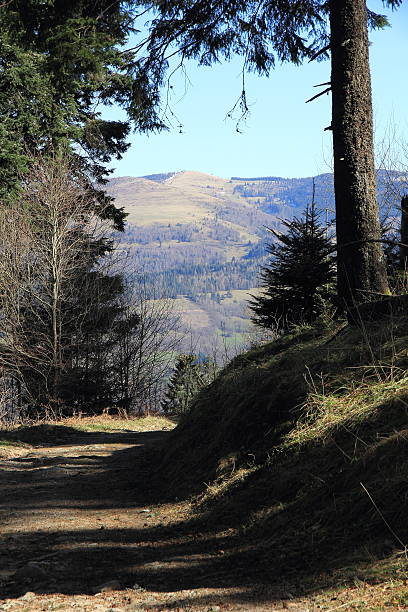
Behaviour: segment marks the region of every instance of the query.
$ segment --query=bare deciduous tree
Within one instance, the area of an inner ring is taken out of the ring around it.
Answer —
[[[62,159],[33,160],[33,171],[26,177],[18,204],[0,209],[0,307],[1,319],[0,352],[0,384],[4,386],[0,408],[0,418],[20,418],[40,416],[57,416],[73,412],[99,412],[114,407],[121,415],[157,410],[166,372],[171,370],[175,347],[179,338],[177,318],[172,312],[171,301],[148,296],[145,285],[127,266],[127,260],[121,256],[120,244],[115,254],[111,227],[93,213],[94,203],[88,191],[79,184],[67,161]]]
[[[158,410],[165,385],[165,379],[173,367],[176,351],[180,338],[180,324],[179,317],[174,311],[173,301],[159,296],[148,295],[143,278],[133,279],[128,280],[128,285],[122,299],[124,306],[123,316],[121,324],[129,327],[130,333],[124,333],[120,334],[117,351],[118,362],[117,369],[118,375],[117,380],[119,396],[118,405],[130,412],[140,414]],[[137,326],[133,325],[135,316],[138,321]]]
[[[61,387],[63,376],[72,366],[74,341],[89,318],[90,296],[97,301],[94,291],[97,286],[93,270],[108,246],[101,230],[101,223],[92,212],[92,203],[88,194],[74,179],[68,162],[60,159],[43,161],[34,159],[32,172],[25,180],[18,204],[0,209],[0,285],[2,328],[0,366],[24,387],[27,401],[38,406],[57,409],[61,399]]]

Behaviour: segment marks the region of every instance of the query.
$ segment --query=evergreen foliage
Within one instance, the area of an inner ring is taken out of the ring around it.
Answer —
[[[309,101],[324,93],[332,92],[332,121],[329,127],[333,135],[334,178],[336,207],[338,253],[337,257],[339,302],[347,308],[357,301],[369,300],[371,296],[389,293],[384,259],[380,244],[380,230],[375,192],[371,85],[368,55],[368,39],[367,26],[381,28],[388,24],[386,17],[368,10],[365,0],[290,0],[262,1],[171,0],[153,3],[158,15],[151,23],[146,56],[139,61],[139,68],[143,79],[152,79],[158,86],[162,83],[171,58],[178,52],[181,67],[185,59],[195,58],[201,65],[209,65],[237,54],[243,56],[243,85],[240,98],[229,115],[242,111],[237,123],[238,132],[240,122],[249,112],[245,88],[245,71],[254,71],[267,76],[277,61],[299,64],[304,60],[331,57],[331,75],[323,85],[328,86]],[[384,0],[384,4],[394,8],[402,5],[402,0]]]
[[[101,263],[112,250],[112,241],[92,233],[96,218],[109,221],[109,231],[124,229],[125,214],[102,189],[109,172],[105,166],[114,158],[120,158],[129,146],[126,140],[132,125],[141,131],[163,128],[150,97],[155,95],[148,81],[135,83],[135,50],[125,48],[135,30],[138,3],[77,0],[14,0],[0,5],[0,114],[0,201],[2,206],[0,248],[3,256],[1,304],[2,313],[0,365],[6,386],[17,384],[19,390],[12,402],[12,411],[37,410],[42,417],[50,407],[101,411],[104,407],[121,404],[128,409],[134,401],[134,380],[126,347],[138,345],[137,336],[140,318],[133,307],[123,302],[124,284],[120,273],[107,271]],[[99,109],[113,104],[125,111],[126,118],[122,121],[105,119]],[[62,216],[54,215],[59,205]],[[43,181],[34,176],[37,169]],[[47,204],[57,207],[47,211]],[[127,376],[117,376],[126,370]]]
[[[182,62],[186,59],[195,59],[201,65],[208,66],[223,60],[229,61],[233,54],[244,56],[244,69],[268,76],[278,61],[298,64],[313,57],[328,58],[330,40],[329,15],[333,1],[321,0],[277,0],[273,1],[213,0],[171,0],[164,2],[156,1],[148,5],[157,15],[152,21],[145,55],[138,60],[140,82],[147,79],[158,85],[163,82],[176,46]],[[373,28],[382,28],[388,25],[386,16],[367,10],[369,25]],[[384,0],[385,5],[396,8],[402,4],[402,0]],[[248,112],[243,90],[242,111]]]
[[[136,3],[101,0],[94,2],[83,0],[62,1],[14,0],[0,6],[0,111],[2,118],[0,129],[0,198],[9,200],[15,196],[21,173],[27,168],[30,154],[70,154],[76,158],[76,171],[88,179],[88,188],[95,194],[94,206],[100,215],[114,220],[117,229],[123,228],[124,215],[102,191],[95,188],[95,182],[103,182],[107,176],[106,164],[113,158],[120,158],[127,148],[126,140],[132,123],[141,130],[153,130],[161,127],[150,102],[147,84],[134,84],[134,52],[122,50],[134,29]],[[103,119],[97,106],[114,104],[124,108],[128,118],[123,121]]]
[[[201,388],[208,384],[214,376],[215,366],[213,362],[209,359],[200,360],[198,356],[193,354],[183,354],[178,356],[173,373],[169,381],[168,387],[165,398],[162,402],[162,409],[167,413],[184,414],[188,411],[195,396]]]
[[[272,257],[270,264],[262,269],[261,277],[263,293],[250,302],[250,307],[253,312],[252,321],[261,327],[286,329],[289,324],[298,323],[311,323],[320,315],[328,302],[334,300],[335,262],[332,239],[327,236],[327,229],[319,224],[318,215],[313,204],[305,213],[304,217],[283,222],[288,232],[279,235],[275,230],[270,230],[281,244],[270,244],[268,250]]]
[[[0,291],[1,325],[0,370],[2,382],[7,386],[16,382],[20,390],[13,401],[20,413],[29,416],[59,415],[74,410],[100,411],[115,402],[118,385],[114,375],[117,364],[117,347],[124,337],[138,332],[139,316],[126,317],[126,325],[120,324],[125,315],[122,299],[124,282],[119,270],[112,271],[101,266],[101,262],[112,247],[112,241],[104,236],[104,226],[97,222],[88,205],[89,192],[74,180],[69,164],[58,158],[53,161],[32,161],[32,170],[25,176],[24,185],[17,202],[0,208]]]

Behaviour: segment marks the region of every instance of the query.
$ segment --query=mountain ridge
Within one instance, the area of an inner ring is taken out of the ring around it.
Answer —
[[[334,214],[333,178],[330,172],[313,177],[287,179],[280,177],[233,177],[228,179],[196,171],[162,172],[142,177],[117,177],[108,184],[108,192],[116,198],[116,203],[128,213],[125,233],[117,237],[132,259],[132,266],[149,294],[154,297],[159,293],[178,301],[182,313],[191,312],[185,319],[190,328],[199,327],[203,321],[209,321],[206,336],[217,335],[234,343],[249,327],[245,299],[259,287],[259,269],[267,263],[266,245],[275,238],[267,228],[282,230],[282,220],[301,216],[307,205],[311,203],[314,192],[316,206],[321,212],[321,222],[331,227]],[[397,214],[398,198],[407,185],[406,175],[382,171],[378,175],[378,193],[383,212],[391,209],[393,216]]]

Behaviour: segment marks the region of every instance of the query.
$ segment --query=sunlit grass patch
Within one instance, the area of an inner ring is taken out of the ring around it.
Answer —
[[[125,419],[108,415],[94,415],[96,416],[73,417],[55,421],[44,422],[28,425],[5,426],[0,429],[0,439],[10,444],[28,443],[33,445],[62,444],[76,437],[81,432],[94,432],[107,433],[156,431],[174,429],[175,423],[173,419],[162,416],[146,416],[130,419]]]
[[[322,393],[313,392],[309,394],[301,409],[301,415],[291,430],[285,437],[284,446],[288,446],[326,438],[342,427],[347,427],[351,424],[361,422],[368,416],[373,414],[385,403],[390,404],[394,402],[399,402],[403,405],[408,407],[408,375],[400,379],[387,382],[380,382],[362,383],[358,385],[352,384],[347,388],[340,389],[336,392]]]
[[[80,431],[90,432],[95,431],[119,431],[117,430],[139,431],[168,430],[173,429],[176,425],[175,420],[161,415],[151,415],[125,419],[107,415],[98,415],[96,416],[73,417],[62,420],[59,424],[74,428]]]
[[[19,441],[8,439],[0,435],[0,459],[6,459],[13,456],[24,454],[25,450],[30,448],[30,445]]]
[[[15,446],[16,444],[17,443],[10,440],[2,439],[0,439],[0,447],[6,447]]]

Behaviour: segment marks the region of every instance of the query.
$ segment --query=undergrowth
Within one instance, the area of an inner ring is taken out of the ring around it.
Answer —
[[[169,482],[168,497],[194,496],[195,507],[205,521],[218,528],[233,528],[250,541],[255,571],[272,572],[275,576],[301,572],[304,578],[326,570],[333,573],[348,564],[354,569],[394,554],[407,555],[408,531],[406,519],[408,506],[408,317],[402,317],[368,323],[362,328],[340,324],[303,328],[237,357],[208,388],[200,393],[189,414],[164,443],[158,473],[162,482]]]

